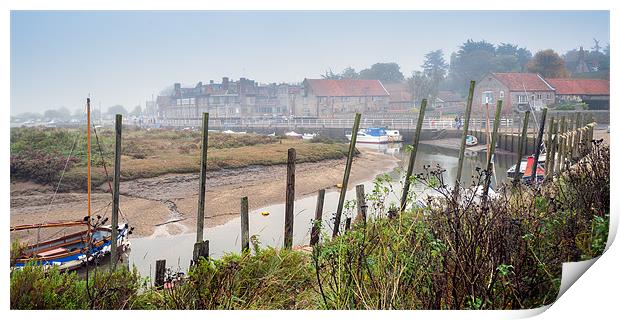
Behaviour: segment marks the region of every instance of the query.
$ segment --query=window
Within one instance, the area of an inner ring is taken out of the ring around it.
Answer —
[[[542,100],[542,94],[537,94],[537,98],[538,100]]]
[[[504,91],[500,91],[499,96],[500,98],[504,98]]]
[[[523,103],[527,102],[527,96],[525,95],[518,95],[518,101],[519,103]]]
[[[492,91],[484,91],[482,95],[482,103],[494,103],[494,96]]]
[[[552,94],[548,93],[547,92],[546,97],[549,101],[551,99],[551,95]]]

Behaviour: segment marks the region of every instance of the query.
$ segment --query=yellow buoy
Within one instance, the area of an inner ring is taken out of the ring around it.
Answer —
[[[337,188],[342,188],[343,184],[342,186],[342,183],[339,183],[337,184],[336,185]]]
[[[270,213],[267,211],[262,211],[261,214],[263,216],[268,216]]]

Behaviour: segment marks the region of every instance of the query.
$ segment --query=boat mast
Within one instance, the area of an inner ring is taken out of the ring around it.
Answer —
[[[87,192],[88,196],[87,200],[88,206],[87,213],[88,211],[88,222],[87,224],[89,233],[87,234],[90,238],[90,231],[91,209],[91,136],[90,123],[91,113],[90,102],[90,98],[87,98]]]

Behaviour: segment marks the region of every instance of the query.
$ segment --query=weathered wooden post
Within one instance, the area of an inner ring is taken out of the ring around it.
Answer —
[[[557,156],[556,171],[558,174],[562,172],[563,167],[565,147],[564,146],[566,138],[565,132],[566,128],[566,117],[562,115],[561,120],[559,125],[558,140],[558,144],[557,149],[558,147]]]
[[[580,127],[581,115],[578,111],[574,116],[574,120],[572,134],[570,144],[570,152],[569,157],[572,164],[572,162],[576,155],[576,151],[578,150],[579,139],[578,134],[578,128]]]
[[[320,236],[320,230],[322,223],[322,218],[324,203],[325,189],[320,189],[318,193],[315,215],[311,232],[311,236],[310,245],[313,246],[318,244]]]
[[[342,185],[340,192],[339,200],[335,217],[333,232],[332,237],[336,237],[338,235],[344,203],[348,186],[348,182],[353,158],[355,151],[355,146],[361,118],[361,114],[356,112],[349,149]]]
[[[545,143],[545,148],[547,151],[547,157],[545,161],[545,179],[548,179],[553,176],[553,159],[554,156],[553,151],[553,138],[554,132],[553,132],[555,125],[555,120],[553,116],[552,116],[547,127],[547,140]]]
[[[165,280],[166,260],[157,260],[156,263],[155,279],[155,283],[154,284],[156,288],[162,288],[164,285]]]
[[[527,139],[528,123],[529,119],[530,111],[526,111],[521,134],[519,138],[517,158],[515,169],[514,180],[519,181],[521,177],[520,173],[521,159],[523,157],[524,149],[524,145],[527,146]]]
[[[250,253],[249,240],[249,212],[248,197],[246,196],[241,198],[240,202],[241,236],[241,250],[242,254],[246,252]]]
[[[199,196],[197,214],[197,220],[196,243],[194,244],[193,257],[193,262],[196,263],[200,257],[208,257],[209,253],[209,242],[203,239],[204,221],[206,178],[207,162],[208,140],[208,129],[209,113],[203,113],[202,136],[201,154]]]
[[[423,123],[424,116],[427,104],[427,99],[423,99],[421,102],[415,134],[413,138],[408,166],[405,177],[402,196],[401,198],[400,211],[403,212],[406,207],[409,190],[411,182],[411,177],[413,172],[416,156],[420,138],[420,135]],[[362,193],[363,191],[363,184],[362,186]]]
[[[461,140],[458,163],[457,174],[453,193],[454,199],[458,198],[460,186],[462,172],[462,168],[464,159],[464,155],[466,144],[466,140],[469,128],[469,124],[472,106],[473,102],[473,98],[475,86],[475,81],[470,81],[470,85],[465,114],[465,121]]]
[[[346,231],[350,230],[351,222],[351,217],[347,217],[345,221],[345,231]]]
[[[365,226],[367,221],[367,207],[365,199],[365,194],[364,187],[363,183],[356,186],[357,213],[356,218],[356,222],[363,221],[363,225]]]
[[[540,154],[541,144],[542,146],[545,124],[546,120],[547,108],[543,108],[542,113],[539,130],[538,131],[538,135],[536,141],[534,152],[534,159],[532,177],[532,181],[535,185],[537,182],[537,173],[536,173]]]
[[[496,146],[498,139],[498,131],[500,123],[500,118],[503,101],[499,99],[496,106],[495,116],[491,138],[489,152],[487,159],[486,174],[484,187],[483,192],[483,200],[486,202],[490,185],[493,168],[493,164],[492,162],[493,156]]]
[[[546,171],[545,172],[545,179],[552,179],[554,172],[556,148],[557,134],[557,124],[552,116],[548,129],[548,134],[547,151],[545,167]]]
[[[284,247],[291,250],[293,241],[293,228],[294,212],[295,190],[295,172],[296,150],[293,148],[288,149],[287,168],[286,200],[285,201],[285,215],[284,238]]]
[[[120,168],[121,164],[122,120],[122,115],[118,114],[117,113],[115,121],[115,156],[114,169],[113,192],[113,198],[111,218],[111,265],[110,263],[111,268],[115,268],[118,258],[117,246],[118,230],[119,197],[120,195]]]

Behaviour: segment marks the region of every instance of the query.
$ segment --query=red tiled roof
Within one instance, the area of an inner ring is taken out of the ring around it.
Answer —
[[[359,96],[387,96],[389,95],[379,80],[339,80],[317,79],[307,79],[305,80],[316,96],[348,97]]]
[[[534,73],[491,73],[495,78],[506,86],[507,86],[509,91],[524,91],[524,87],[526,91],[553,91],[553,88],[543,79],[538,74]]]
[[[554,79],[546,79],[556,90],[556,94],[565,95],[610,95],[610,84],[608,80],[596,79],[561,79],[558,78]]]
[[[390,102],[410,102],[412,99],[411,93],[406,83],[392,83],[383,85],[385,89],[386,89],[390,96]]]

